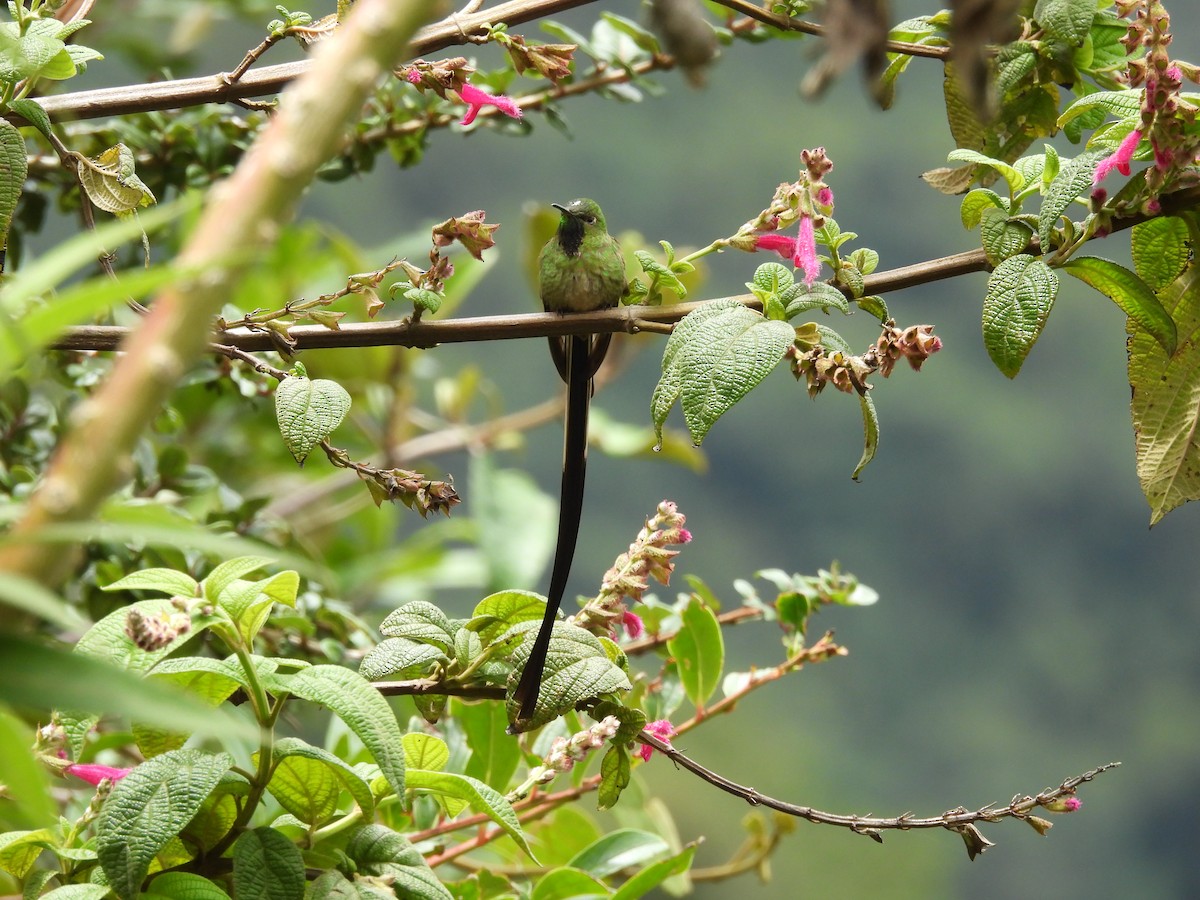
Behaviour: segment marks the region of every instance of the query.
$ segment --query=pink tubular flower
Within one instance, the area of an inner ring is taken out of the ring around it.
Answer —
[[[801,215],[798,237],[794,239],[778,233],[759,234],[755,240],[755,249],[776,251],[782,258],[790,260],[796,268],[803,270],[806,284],[811,286],[821,268],[816,253],[813,219],[807,215]]]
[[[669,720],[663,719],[648,723],[643,730],[648,734],[670,745],[670,738],[676,733]],[[637,753],[644,761],[649,761],[654,748],[648,744],[642,744]]]
[[[460,124],[465,126],[472,123],[483,106],[494,106],[506,115],[516,119],[522,119],[522,111],[520,107],[512,98],[502,95],[492,95],[468,83],[464,83],[458,90],[459,95],[464,103],[469,107]]]
[[[408,82],[415,85],[421,83],[423,79],[422,74],[415,68],[410,68],[406,74],[405,77]]]
[[[64,770],[66,774],[73,775],[96,787],[104,780],[119,781],[131,772],[133,768],[118,768],[96,764],[74,764],[69,766]]]
[[[1093,178],[1093,184],[1097,184],[1104,179],[1111,170],[1115,168],[1123,175],[1128,176],[1131,171],[1131,159],[1143,134],[1138,130],[1134,130],[1123,139],[1115,152],[1101,161],[1095,171]]]
[[[644,624],[641,618],[634,613],[626,610],[622,615],[622,623],[629,638],[635,640],[641,637],[645,631]]]

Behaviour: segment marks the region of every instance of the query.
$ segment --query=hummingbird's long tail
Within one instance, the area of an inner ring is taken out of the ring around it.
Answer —
[[[567,339],[550,337],[552,354],[567,386],[562,479],[556,547],[544,617],[514,695],[519,707],[517,723],[528,721],[533,715],[540,692],[541,681],[554,623],[563,598],[574,555],[582,512],[586,469],[588,414],[592,389],[591,379],[608,344],[594,346],[588,337],[572,336]]]

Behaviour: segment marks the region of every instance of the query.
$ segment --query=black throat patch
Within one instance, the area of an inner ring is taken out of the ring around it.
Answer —
[[[560,223],[557,236],[560,247],[567,256],[574,257],[579,255],[584,235],[584,223],[573,215],[567,214]]]

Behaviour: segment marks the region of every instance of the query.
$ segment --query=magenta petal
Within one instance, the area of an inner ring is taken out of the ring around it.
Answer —
[[[812,218],[806,214],[800,218],[799,235],[796,241],[796,247],[793,259],[795,266],[804,271],[806,284],[811,285],[820,271],[820,264],[816,254],[814,227]]]
[[[65,769],[66,773],[79,778],[95,786],[105,779],[117,781],[123,778],[131,772],[133,768],[118,768],[96,764],[73,764]]]

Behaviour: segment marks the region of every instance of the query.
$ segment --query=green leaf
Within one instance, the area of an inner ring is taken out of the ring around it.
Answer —
[[[661,52],[658,40],[652,32],[630,19],[608,12],[601,12],[601,18],[619,31],[631,38],[640,49],[652,54],[657,54]]]
[[[1039,259],[1026,255],[1018,255],[1002,261],[989,278],[983,309],[983,331],[985,348],[998,369],[1009,378],[1015,377],[1043,329],[1052,308],[1058,289],[1058,277]]]
[[[1024,176],[1015,168],[1002,160],[996,159],[971,149],[961,148],[953,151],[946,158],[951,161],[967,162],[992,168],[1004,177],[1012,193],[1017,193],[1025,186]]]
[[[95,884],[69,884],[54,889],[41,895],[42,900],[100,900],[112,893],[107,885]]]
[[[631,685],[625,672],[612,662],[600,640],[584,629],[562,622],[556,622],[553,627],[538,700],[527,729],[536,728],[584,701],[601,695],[630,690]],[[512,654],[514,674],[523,668],[533,644],[533,636],[539,622],[523,622],[513,630],[527,637]],[[519,709],[512,695],[517,679],[510,680],[507,705],[510,722],[514,720]]]
[[[984,209],[995,208],[1003,212],[1007,217],[1008,211],[1008,202],[993,191],[985,188],[978,188],[968,192],[964,197],[960,209],[960,215],[964,228],[969,230],[979,226]]]
[[[279,383],[275,395],[276,415],[279,428],[285,444],[298,463],[302,464],[316,445],[327,438],[340,425],[351,405],[350,395],[339,383],[326,379],[312,379],[290,376]]]
[[[794,328],[785,322],[769,320],[730,297],[705,304],[678,323],[664,350],[661,378],[652,396],[652,415],[657,435],[660,439],[667,414],[678,397],[689,431],[698,446],[716,420],[764,379],[773,370],[795,338]]]
[[[23,880],[38,858],[47,847],[53,847],[57,842],[51,830],[44,828],[30,831],[12,831],[0,834],[0,869]]]
[[[890,317],[887,305],[881,296],[869,296],[867,297],[859,298],[856,302],[860,309],[877,319],[882,323],[887,321]]]
[[[439,310],[444,298],[436,292],[422,288],[413,288],[404,292],[403,297],[413,303],[416,308],[434,314]]]
[[[200,596],[198,583],[185,573],[165,568],[151,568],[132,573],[103,587],[104,591],[139,590],[147,590],[160,592],[172,596],[181,596],[191,598]]]
[[[688,871],[695,853],[696,848],[694,844],[688,846],[680,853],[649,865],[623,883],[619,889],[612,895],[612,900],[635,900],[644,896],[670,878]]]
[[[394,714],[385,699],[362,677],[349,669],[331,665],[319,665],[301,671],[287,678],[285,686],[290,693],[329,708],[350,727],[371,753],[385,778],[398,798],[403,802],[405,783],[405,767],[401,733]]]
[[[413,790],[438,794],[464,801],[474,812],[484,814],[507,833],[522,850],[533,859],[533,855],[516,814],[507,800],[498,791],[478,780],[456,773],[410,769],[408,773],[409,787]]]
[[[1037,47],[1026,41],[1016,41],[1000,48],[996,57],[996,68],[995,89],[997,96],[1002,97],[1023,81],[1035,71],[1038,61]]]
[[[149,676],[153,681],[164,682],[184,690],[189,694],[201,698],[211,707],[217,707],[228,698],[240,687],[246,686],[247,681],[236,658],[225,660],[197,657],[183,657],[164,660]],[[187,732],[174,731],[140,723],[134,723],[132,730],[136,742],[145,757],[149,758],[183,746],[189,737]]]
[[[25,143],[18,129],[5,119],[0,119],[0,247],[6,247],[10,225],[27,176],[27,160]]]
[[[394,892],[394,896],[412,900],[451,900],[452,896],[421,855],[404,836],[381,825],[367,825],[355,832],[346,846],[346,853],[356,864],[359,872],[385,881]],[[313,897],[327,897],[328,893],[314,892]]]
[[[304,900],[306,887],[305,864],[300,849],[281,833],[270,827],[260,827],[243,833],[233,845],[233,888],[237,900]]]
[[[1081,96],[1069,105],[1059,118],[1057,124],[1062,127],[1072,120],[1093,110],[1098,109],[1120,120],[1138,116],[1140,112],[1143,92],[1140,88],[1114,91],[1101,91]]]
[[[954,65],[948,62],[944,67],[943,87],[944,101],[948,123],[956,146],[962,148],[977,149],[985,145],[986,137],[986,130],[974,108],[960,85]]]
[[[1045,191],[1038,217],[1039,226],[1038,231],[1042,252],[1049,251],[1051,233],[1060,216],[1065,212],[1074,200],[1091,187],[1094,171],[1099,160],[1104,154],[1100,152],[1089,152],[1064,163],[1055,177]]]
[[[47,138],[53,137],[50,118],[42,106],[35,100],[31,98],[13,99],[9,104],[9,109],[22,117]]]
[[[96,827],[98,859],[114,892],[121,898],[136,898],[153,858],[189,821],[232,764],[232,758],[226,753],[209,754],[193,748],[174,751],[144,762],[115,784],[100,812]]]
[[[450,657],[435,645],[417,642],[402,638],[386,638],[367,653],[360,664],[359,673],[367,681],[377,681],[389,678],[411,679],[426,675],[438,665],[448,663]]]
[[[1011,219],[1005,211],[991,207],[981,209],[980,220],[981,243],[989,261],[995,265],[1024,251],[1028,246],[1033,232],[1025,223]]]
[[[647,251],[638,250],[634,254],[645,272],[658,277],[658,287],[671,290],[682,300],[688,292],[682,282],[670,268],[654,259]]]
[[[1136,272],[1153,291],[1160,291],[1181,274],[1191,258],[1190,239],[1186,223],[1178,217],[1158,217],[1136,225],[1131,232],[1131,252]]]
[[[472,612],[472,616],[465,627],[477,633],[486,648],[499,637],[509,632],[512,627],[523,622],[534,621],[540,622],[544,615],[546,598],[530,591],[510,590],[491,594],[480,601]]]
[[[609,832],[578,854],[568,864],[599,878],[604,878],[628,868],[640,867],[664,858],[670,854],[670,847],[664,839],[658,835],[634,829],[626,828]]]
[[[288,811],[303,821],[312,822],[294,810],[293,806],[313,808],[321,804],[313,799],[313,783],[306,777],[311,773],[316,781],[324,781],[331,775],[350,795],[366,819],[371,819],[375,806],[374,798],[367,783],[352,766],[326,750],[311,745],[297,738],[283,738],[277,741],[272,751],[274,766],[268,790]],[[318,772],[311,766],[320,766],[322,771]]]
[[[222,594],[229,585],[246,575],[264,568],[275,562],[274,558],[262,556],[243,556],[227,560],[217,565],[203,581],[203,596],[212,603],[218,603]]]
[[[530,900],[602,900],[611,896],[611,892],[603,883],[591,876],[577,869],[566,867],[558,867],[544,874],[538,881],[529,895]]]
[[[198,875],[184,872],[168,872],[157,876],[151,881],[147,895],[161,896],[178,900],[230,900],[229,895],[214,883]]]
[[[76,155],[79,179],[89,198],[97,208],[115,215],[123,215],[157,202],[154,195],[135,173],[136,164],[133,153],[125,144],[119,143],[93,158]]]
[[[253,641],[265,623],[274,604],[278,603],[294,608],[299,585],[299,575],[296,571],[286,570],[263,580],[255,582],[236,580],[226,586],[218,595],[218,604],[228,615],[247,644]]]
[[[444,612],[437,606],[426,601],[417,600],[400,607],[387,616],[379,626],[380,633],[390,637],[405,638],[409,640],[434,644],[444,651],[449,651],[454,643],[454,629]]]
[[[865,393],[859,395],[859,400],[864,422],[864,447],[862,455],[852,474],[852,479],[857,481],[859,476],[865,468],[873,459],[877,452],[879,436],[879,426],[877,412],[869,394]]]
[[[720,626],[712,610],[698,599],[693,597],[681,613],[682,623],[680,630],[668,641],[668,651],[675,659],[680,679],[687,695],[697,709],[702,709],[719,684],[724,662],[724,645]]]
[[[35,758],[30,748],[33,741],[33,728],[0,705],[0,785],[4,785],[6,801],[0,808],[0,832],[6,827],[36,828],[54,823],[56,819],[56,807],[51,799],[46,767]]]
[[[1139,326],[1154,337],[1168,355],[1174,354],[1177,337],[1175,324],[1151,289],[1133,272],[1109,260],[1093,257],[1074,257],[1063,267],[1069,273],[1110,298]]]
[[[785,314],[789,320],[805,312],[818,309],[828,312],[832,307],[849,316],[850,312],[849,301],[843,293],[834,286],[824,282],[816,281],[810,287],[803,284],[796,285],[786,302]]]
[[[1055,37],[1072,46],[1080,46],[1088,36],[1097,7],[1095,0],[1038,0],[1034,9],[1033,18]]]
[[[1182,339],[1176,352],[1168,356],[1153,335],[1133,321],[1129,321],[1128,371],[1132,392],[1131,410],[1139,481],[1151,509],[1151,526],[1173,509],[1200,496],[1200,346],[1200,267],[1192,265],[1159,295],[1160,301],[1176,323]]]
[[[449,761],[450,754],[448,746],[442,739],[433,735],[417,732],[403,735],[403,745],[407,764],[413,768],[431,771],[441,771]]]

